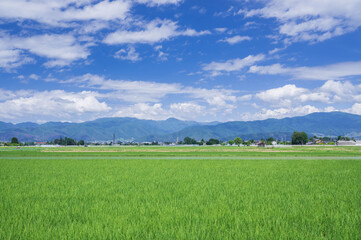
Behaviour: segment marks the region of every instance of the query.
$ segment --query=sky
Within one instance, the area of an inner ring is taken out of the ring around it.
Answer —
[[[17,123],[30,121],[40,123],[51,121],[72,122],[83,122],[105,117],[133,117],[143,119],[163,120],[172,117],[184,120],[208,121],[246,121],[307,115],[314,112],[341,111],[361,115],[361,0],[211,0],[40,0],[0,0],[0,121]]]

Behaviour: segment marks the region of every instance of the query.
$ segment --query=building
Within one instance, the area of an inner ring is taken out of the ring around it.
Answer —
[[[259,147],[264,147],[262,148],[266,147],[266,143],[261,141],[262,142],[257,143],[258,148]]]
[[[339,146],[352,146],[356,145],[356,142],[354,141],[350,141],[340,140],[336,142],[336,145]]]

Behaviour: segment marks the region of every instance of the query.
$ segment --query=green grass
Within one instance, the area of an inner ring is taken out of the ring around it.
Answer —
[[[17,150],[0,150],[0,239],[361,239],[361,159],[360,148],[352,148],[312,148],[287,149],[271,152],[263,150],[228,150],[224,148],[184,148],[167,152],[169,148],[135,148],[131,151],[106,152],[111,148],[103,148],[94,152],[77,152],[84,149],[70,149],[74,152],[48,152],[49,149]],[[264,160],[269,155],[272,160]]]

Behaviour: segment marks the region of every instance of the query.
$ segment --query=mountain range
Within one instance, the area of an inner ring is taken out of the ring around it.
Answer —
[[[82,139],[86,141],[103,141],[112,140],[114,133],[117,140],[124,141],[167,141],[172,142],[178,139],[182,140],[187,136],[194,138],[198,140],[202,139],[216,138],[224,141],[240,137],[243,139],[258,139],[272,137],[279,139],[290,138],[294,131],[305,131],[308,135],[327,136],[346,136],[361,139],[361,116],[342,112],[330,112],[326,113],[314,113],[304,116],[279,119],[270,119],[254,121],[234,121],[222,123],[218,122],[204,123],[192,121],[184,121],[173,118],[161,121],[149,120],[144,120],[133,118],[103,118],[92,121],[80,123],[71,123],[51,122],[40,124],[28,122],[16,124],[0,122],[0,141],[10,141],[11,137],[16,137],[21,141],[44,141],[62,137],[70,137],[78,140]]]

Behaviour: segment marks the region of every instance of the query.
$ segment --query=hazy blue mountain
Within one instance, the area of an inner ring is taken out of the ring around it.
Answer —
[[[271,119],[256,121],[240,121],[228,122],[211,126],[206,126],[188,127],[177,132],[168,135],[162,136],[162,140],[173,141],[177,138],[182,139],[187,136],[200,140],[202,138],[206,139],[213,138],[224,140],[234,139],[236,137],[240,137],[246,139],[258,139],[272,137],[280,139],[288,138],[289,139],[294,131],[304,131],[310,135],[333,136],[346,135],[352,137],[361,138],[361,116],[340,112],[331,112],[329,113],[315,113],[304,116],[298,117],[279,119]]]
[[[114,132],[117,140],[152,141],[175,141],[178,137],[181,141],[187,136],[194,138],[198,140],[203,139],[215,138],[223,140],[233,139],[236,137],[240,137],[244,139],[256,139],[272,137],[281,139],[287,136],[288,140],[294,131],[304,131],[310,135],[336,136],[340,135],[361,138],[361,116],[339,112],[332,112],[330,113],[314,113],[306,116],[280,119],[270,119],[259,121],[237,121],[222,123],[215,122],[207,123],[200,123],[192,121],[183,121],[173,118],[161,121],[134,119],[136,118],[104,118],[81,123],[71,123],[49,122],[44,124],[28,123],[15,124],[0,122],[0,141],[9,141],[12,137],[16,137],[22,141],[38,141],[51,140],[61,137],[70,137],[78,140],[82,139],[87,141],[104,140],[111,140]]]
[[[142,120],[134,118],[103,118],[92,121],[81,123],[72,123],[50,122],[43,124],[27,123],[13,124],[0,122],[0,141],[8,140],[15,136],[22,141],[37,141],[52,140],[61,137],[71,137],[79,140],[83,139],[87,141],[104,140],[112,140],[114,132],[117,140],[129,140],[142,141],[146,139],[149,140],[157,140],[157,136],[168,134],[175,132],[190,126],[199,125],[199,123],[190,121],[183,121],[173,118],[161,121],[146,120]]]

